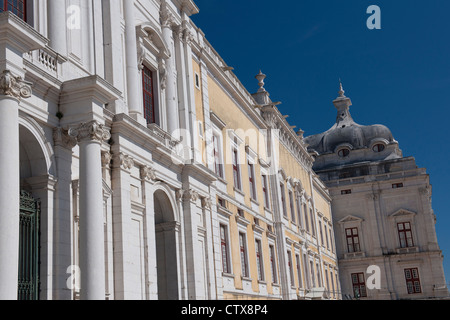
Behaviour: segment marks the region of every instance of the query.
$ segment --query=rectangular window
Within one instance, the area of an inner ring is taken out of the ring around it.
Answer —
[[[258,280],[263,281],[264,281],[264,276],[263,261],[262,248],[261,241],[259,240],[255,240],[256,254],[256,259],[258,275]]]
[[[223,225],[220,225],[220,230],[221,246],[222,262],[223,272],[226,273],[230,273],[230,266],[228,246],[228,242],[227,227]]]
[[[316,263],[316,268],[317,276],[318,286],[321,287],[322,285],[322,280],[320,270],[319,265],[320,264]]]
[[[238,153],[237,149],[233,149],[233,169],[234,185],[237,189],[241,190],[240,172],[239,167],[239,160]]]
[[[300,257],[297,253],[296,256],[296,265],[297,269],[298,283],[298,287],[301,288],[302,286],[302,277],[301,268]]]
[[[195,87],[198,89],[200,89],[200,78],[198,73],[195,73]]]
[[[359,252],[360,252],[360,244],[359,239],[358,228],[347,228],[349,229],[345,229],[346,237],[347,249],[348,253]]]
[[[262,184],[264,199],[264,203],[265,207],[269,209],[270,207],[269,193],[268,184],[267,175],[262,175]]]
[[[365,282],[364,273],[353,273],[355,274],[351,274],[352,283],[354,296],[356,298],[360,298],[367,297],[367,294]]]
[[[405,274],[406,283],[408,294],[422,293],[421,292],[421,287],[419,275],[418,268],[410,268],[404,270]]]
[[[333,239],[334,241],[333,237],[332,230],[330,226],[329,232],[330,238],[330,242],[331,250],[334,254],[334,244]]]
[[[402,223],[398,223],[397,225],[399,238],[400,246],[401,248],[414,247],[414,243],[412,235],[411,225],[410,222],[404,222]]]
[[[330,250],[329,243],[329,239],[328,235],[327,228],[326,224],[324,224],[325,237],[326,241],[326,246],[328,250]]]
[[[293,192],[291,191],[289,191],[289,203],[290,207],[291,219],[293,223],[296,223],[294,203]]]
[[[288,265],[290,276],[291,287],[295,287],[295,282],[293,270],[292,259],[291,251],[288,250],[287,252],[288,258]]]
[[[285,195],[285,187],[283,183],[280,183],[280,187],[281,199],[282,204],[283,216],[286,218],[288,218],[287,211]]]
[[[324,246],[323,230],[322,229],[322,223],[319,219],[319,229],[320,237],[321,245]]]
[[[314,212],[312,208],[310,208],[311,225],[311,228],[312,234],[315,238],[316,234],[315,225],[315,221]]]
[[[153,79],[153,73],[148,67],[144,66],[142,71],[143,91],[144,116],[148,124],[157,122],[156,121],[154,100]]]
[[[393,184],[392,187],[393,189],[402,188],[404,187],[403,183],[395,183],[397,184]]]
[[[332,294],[334,298],[335,296],[335,288],[334,283],[333,272],[330,270],[331,283],[332,287]]]
[[[316,287],[315,277],[314,272],[314,266],[312,261],[310,261],[310,267],[311,281],[312,279],[311,283],[313,288]]]
[[[347,195],[352,193],[352,191],[350,190],[342,190],[341,193],[341,195]]]
[[[301,203],[299,198],[298,197],[296,202],[297,208],[297,218],[299,226],[301,226],[302,222],[301,221]]]
[[[270,263],[271,267],[272,281],[273,283],[277,283],[278,282],[277,275],[277,269],[276,260],[275,249],[273,245],[271,245],[269,246],[270,254]]]
[[[249,276],[248,271],[247,250],[246,243],[246,238],[244,233],[239,233],[239,243],[240,249],[241,267],[242,277],[248,277]]]
[[[213,134],[214,159],[214,163],[215,173],[222,178],[223,178],[223,167],[221,158],[220,145],[219,146],[220,141],[219,137]]]
[[[23,20],[26,21],[26,0],[0,0],[0,12],[7,11],[9,11],[13,13]]]
[[[304,204],[303,207],[305,222],[306,230],[309,234],[310,230],[308,218],[307,211],[308,213],[307,208],[307,204]]]
[[[254,166],[249,160],[248,163],[248,169],[249,181],[250,191],[250,195],[252,199],[256,200],[256,185],[254,173]]]
[[[310,276],[309,278],[308,274],[309,274],[308,270],[307,259],[306,254],[303,254],[303,262],[305,270],[305,274],[306,284],[305,284],[307,288],[311,288]]]

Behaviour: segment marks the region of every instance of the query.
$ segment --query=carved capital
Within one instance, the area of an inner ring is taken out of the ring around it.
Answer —
[[[206,197],[201,199],[202,206],[204,209],[209,210],[212,208],[212,201],[211,197]]]
[[[15,76],[8,70],[4,70],[0,75],[0,94],[13,97],[19,100],[23,98],[27,98],[31,97],[32,91],[31,87],[32,83],[24,81],[21,76]]]
[[[75,139],[79,142],[86,140],[90,140],[100,142],[106,141],[110,139],[111,135],[109,131],[104,126],[100,124],[96,121],[92,121],[90,122],[81,124],[76,127],[70,128],[68,131],[69,136]]]
[[[55,145],[56,146],[60,146],[68,149],[72,149],[76,146],[77,142],[75,138],[71,137],[68,133],[68,130],[61,128],[54,128],[53,131],[53,137]]]
[[[141,179],[151,181],[155,181],[157,177],[156,174],[156,170],[153,168],[149,166],[143,166],[145,167],[141,167],[140,174],[141,172]]]
[[[171,28],[174,23],[175,20],[172,14],[169,10],[166,1],[164,1],[161,3],[160,12],[160,20],[161,26],[162,28],[167,27]]]
[[[200,197],[198,192],[192,189],[188,189],[190,190],[181,190],[181,192],[179,192],[179,194],[183,200],[190,201],[190,202],[195,203],[198,201],[199,197]]]
[[[129,156],[121,152],[114,157],[113,162],[116,168],[121,168],[125,170],[130,170],[134,165],[134,160]]]

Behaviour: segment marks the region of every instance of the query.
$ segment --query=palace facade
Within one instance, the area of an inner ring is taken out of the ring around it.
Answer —
[[[383,276],[392,277],[377,297],[401,298],[409,286],[402,274],[403,270],[419,271],[422,292],[440,292],[442,261],[435,237],[431,209],[426,201],[430,191],[426,174],[419,169],[408,171],[413,164],[411,159],[388,159],[401,167],[401,179],[418,178],[414,184],[427,210],[422,224],[422,209],[404,203],[388,207],[389,225],[405,236],[398,248],[387,243],[371,241],[379,235],[362,229],[374,227],[363,214],[372,212],[356,206],[348,210],[339,193],[343,183],[322,167],[322,155],[304,135],[303,130],[294,131],[265,88],[263,72],[257,73],[254,93],[249,93],[191,19],[199,10],[192,0],[113,0],[107,1],[61,0],[1,0],[0,9],[0,182],[0,300],[86,300],[323,299],[362,298],[363,280],[352,284],[353,274],[358,274],[369,263],[361,259],[372,255],[371,245],[386,249],[372,249],[385,260],[372,262],[383,267]],[[355,224],[363,246],[350,253],[344,253],[342,230],[353,228]],[[396,259],[402,260],[394,278],[388,266]],[[410,246],[407,232],[399,229],[402,222],[405,231],[413,227],[414,245]],[[402,294],[392,289],[398,283],[405,287]],[[423,276],[429,266],[433,275]],[[403,254],[413,254],[414,262]],[[352,175],[348,183],[356,183]]]
[[[312,168],[313,162],[301,135],[296,133],[270,99],[263,85],[264,75],[258,74],[259,91],[252,95],[246,90],[189,17],[199,11],[191,0],[157,1],[22,0],[1,2],[0,25],[1,89],[0,158],[0,299],[41,299],[45,300],[102,299],[340,299],[340,288],[331,214],[331,196]]]

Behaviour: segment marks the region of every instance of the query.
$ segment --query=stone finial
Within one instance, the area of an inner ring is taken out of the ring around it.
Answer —
[[[341,79],[339,79],[340,87],[339,93],[339,97],[343,98],[347,97],[345,95],[345,92],[343,88],[343,83],[342,85]]]
[[[258,92],[264,92],[266,91],[264,87],[265,84],[264,81],[265,80],[267,76],[264,74],[263,74],[261,70],[260,70],[259,74],[255,77],[257,79],[259,83],[257,84],[260,86],[260,90],[259,88]]]

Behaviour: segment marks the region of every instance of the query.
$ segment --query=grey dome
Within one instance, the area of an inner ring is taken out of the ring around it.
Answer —
[[[330,153],[334,153],[340,146],[345,146],[353,150],[372,147],[371,146],[378,141],[388,144],[396,142],[390,130],[385,125],[370,125],[366,126],[358,124],[354,121],[350,113],[349,108],[352,104],[350,99],[345,96],[341,84],[340,96],[333,102],[338,111],[337,119],[335,125],[326,132],[305,138],[305,143],[309,145],[308,149],[312,152],[316,152],[320,155]]]

